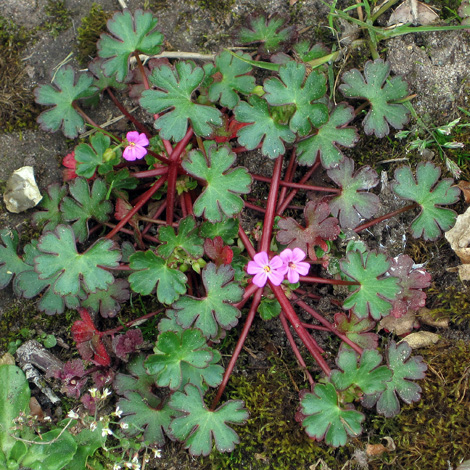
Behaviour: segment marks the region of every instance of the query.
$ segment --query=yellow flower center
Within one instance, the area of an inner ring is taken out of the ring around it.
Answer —
[[[129,142],[129,146],[134,147],[136,145],[135,142]]]
[[[296,270],[296,266],[294,262],[289,262],[288,267],[291,269]]]
[[[263,269],[264,269],[266,273],[268,273],[272,270],[271,269],[269,265],[265,265]]]

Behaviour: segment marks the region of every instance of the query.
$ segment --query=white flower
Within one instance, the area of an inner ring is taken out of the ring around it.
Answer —
[[[119,407],[118,405],[114,413],[113,414],[119,418],[121,417],[123,412]]]
[[[79,415],[73,410],[70,410],[67,415],[67,417],[71,418],[72,419],[79,419]]]
[[[122,422],[120,424],[121,429],[128,429],[129,426],[128,423]]]
[[[108,428],[103,428],[102,431],[102,437],[105,437],[107,435],[111,435],[114,433]]]
[[[97,425],[96,421],[93,421],[90,425],[90,429],[93,433],[96,430],[97,426]]]
[[[101,398],[103,400],[109,396],[111,395],[111,393],[108,388],[104,388],[102,393]]]
[[[121,470],[122,467],[119,465],[115,463],[113,467],[113,470]]]
[[[98,392],[99,391],[95,388],[92,388],[88,390],[90,394],[93,398],[95,398]]]
[[[161,453],[160,449],[152,449],[154,453],[154,458],[161,458]]]

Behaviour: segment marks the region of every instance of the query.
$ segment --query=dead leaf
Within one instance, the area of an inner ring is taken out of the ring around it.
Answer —
[[[400,24],[406,24],[410,23],[414,25],[420,24],[421,25],[426,25],[434,23],[439,19],[439,15],[434,12],[434,10],[424,3],[414,0],[406,0],[400,5],[399,5],[391,15],[388,24],[390,26]]]
[[[460,180],[457,186],[461,189],[462,193],[463,192],[465,203],[469,204],[470,202],[470,182],[462,180]]]
[[[436,317],[436,315],[432,314],[430,310],[424,307],[418,311],[418,315],[420,323],[430,326],[441,328],[449,328],[449,319],[445,317]]]
[[[381,444],[368,444],[366,447],[366,453],[369,457],[374,456],[379,456],[383,454],[383,453],[387,451],[386,447]]]
[[[30,409],[30,415],[35,416],[41,421],[44,419],[44,413],[41,407],[41,406],[35,397],[31,397],[29,405]]]
[[[412,333],[408,335],[402,340],[399,343],[399,344],[404,341],[409,344],[412,349],[416,349],[426,347],[435,344],[440,340],[440,336],[434,333],[426,331],[419,331],[421,332]]]
[[[15,360],[13,356],[9,353],[5,353],[0,359],[0,365],[15,365]]]
[[[399,318],[389,315],[383,318],[379,323],[379,330],[384,329],[393,333],[399,336],[406,334],[412,331],[414,327],[420,326],[416,318],[416,315],[414,311],[408,311],[406,314]]]
[[[459,266],[459,273],[461,280],[470,280],[470,268],[464,265],[470,264],[470,206],[464,213],[459,215],[453,228],[444,234],[452,248],[461,261],[464,266]]]
[[[319,459],[317,462],[309,467],[309,470],[331,470],[331,469],[326,463],[323,459]]]

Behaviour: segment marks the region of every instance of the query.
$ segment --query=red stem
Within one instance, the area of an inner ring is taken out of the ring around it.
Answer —
[[[291,304],[280,286],[275,286],[268,280],[270,287],[279,303],[287,318],[308,350],[312,355],[325,374],[329,376],[332,371],[321,354],[321,350],[316,342],[302,325],[302,322],[300,321]]]
[[[291,182],[297,166],[295,149],[294,149],[291,154],[290,160],[284,176],[284,182]],[[284,199],[287,193],[287,186],[283,185],[280,190],[280,192],[278,198],[278,208]]]
[[[266,213],[264,218],[262,234],[259,246],[259,252],[268,252],[269,250],[273,225],[274,225],[275,211],[279,189],[279,185],[281,176],[283,157],[281,154],[276,160],[274,166],[272,178],[267,180],[271,182],[266,209]]]
[[[163,175],[168,173],[168,167],[162,167],[151,170],[149,170],[138,172],[132,173],[132,177],[141,178],[145,178],[159,176]]]
[[[110,239],[140,210],[143,206],[158,190],[164,184],[166,180],[166,176],[164,175],[148,190],[145,192],[139,201],[126,215],[116,226],[110,233],[106,235],[106,238]]]
[[[360,283],[355,281],[348,281],[332,279],[327,279],[318,277],[310,276],[300,276],[300,282],[315,283],[327,284],[334,285],[352,285],[356,286],[360,285]]]
[[[147,314],[134,320],[128,322],[123,325],[120,326],[110,330],[105,331],[100,333],[100,336],[107,335],[111,336],[115,334],[125,328],[129,328],[133,326],[133,324],[152,317],[162,312],[163,310],[164,309],[160,309],[160,310],[153,312]]]
[[[252,304],[241,333],[228,365],[225,371],[222,382],[219,387],[216,395],[211,405],[210,411],[214,411],[223,393],[235,366],[237,360],[240,354],[252,324],[259,304],[261,299],[262,289],[258,288],[254,295]]]
[[[307,368],[305,361],[303,359],[291,333],[287,322],[286,317],[282,310],[279,317],[287,338],[293,351],[295,356],[303,371],[306,375],[312,388],[314,384],[314,381],[310,373]]]
[[[395,216],[399,214],[413,209],[420,206],[419,205],[418,203],[414,203],[397,210],[396,210],[385,215],[374,219],[355,228],[354,231],[357,233],[370,227],[383,221]]]
[[[301,189],[315,191],[334,193],[340,193],[342,189],[334,188],[330,188],[318,186],[309,185],[300,183],[295,183],[291,182],[281,181],[280,185],[285,187],[297,189]],[[271,178],[255,174],[251,174],[254,179],[260,181],[269,183],[271,182]]]

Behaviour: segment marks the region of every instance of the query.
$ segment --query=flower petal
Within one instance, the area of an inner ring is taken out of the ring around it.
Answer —
[[[285,264],[287,264],[292,261],[293,251],[288,248],[284,249],[279,255]]]
[[[285,264],[280,256],[275,256],[270,260],[269,265],[270,267],[275,270],[280,268]]]
[[[306,253],[301,249],[297,247],[293,249],[292,256],[292,261],[296,264],[304,260],[306,256]]]
[[[303,262],[300,262],[296,263],[296,270],[299,274],[303,276],[307,275],[310,269],[310,267],[309,263]]]
[[[269,279],[273,284],[273,285],[278,286],[283,282],[284,278],[284,273],[279,271],[280,270],[276,270],[272,269],[267,275],[267,276]]]
[[[287,278],[289,282],[289,283],[294,284],[298,282],[299,280],[299,275],[297,271],[292,269],[289,269],[287,273]]]
[[[140,135],[138,131],[131,131],[126,134],[126,140],[129,142],[137,143],[139,139]]]
[[[255,261],[258,265],[259,266],[264,268],[264,266],[269,265],[269,260],[268,256],[266,252],[263,251],[258,253],[253,257],[254,263]]]
[[[253,277],[253,280],[252,280],[255,285],[259,287],[264,287],[268,279],[268,275],[266,271],[263,270],[261,271]]]
[[[264,268],[254,261],[249,261],[247,265],[247,273],[252,275],[256,274],[260,272],[265,272],[264,269]]]

